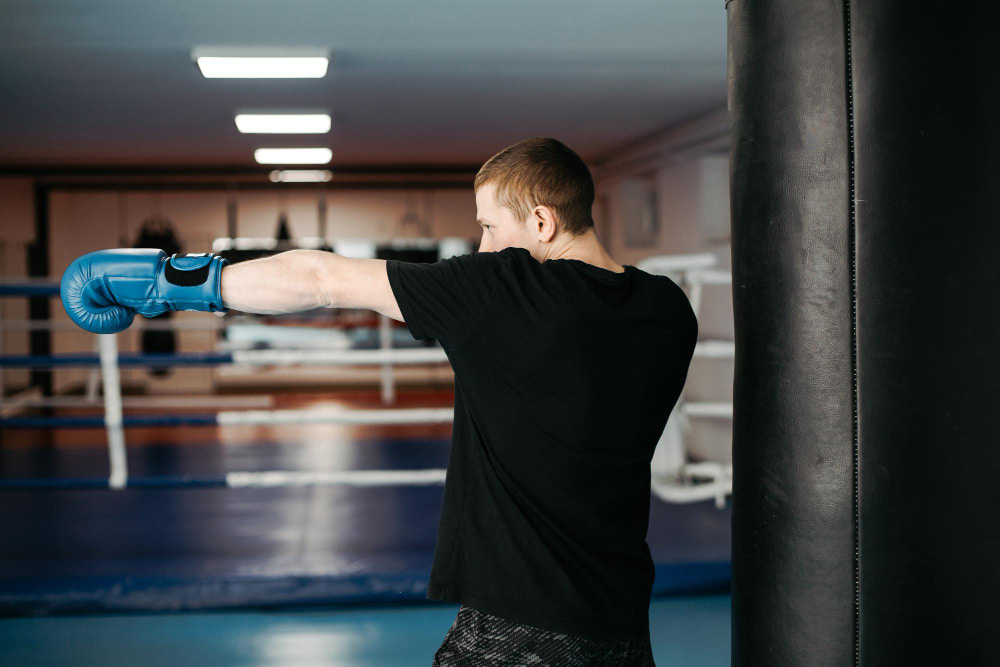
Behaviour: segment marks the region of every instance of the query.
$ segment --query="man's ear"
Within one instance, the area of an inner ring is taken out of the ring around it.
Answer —
[[[557,220],[554,212],[549,206],[539,205],[532,210],[532,223],[539,234],[540,242],[551,242],[555,236],[557,231]]]

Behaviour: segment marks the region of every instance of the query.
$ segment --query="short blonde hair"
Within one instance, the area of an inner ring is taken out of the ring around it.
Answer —
[[[565,231],[576,237],[593,227],[592,208],[595,197],[593,179],[585,163],[572,149],[553,138],[532,138],[521,141],[502,150],[487,161],[478,172],[474,184],[475,191],[489,183],[495,184],[497,203],[510,210],[520,222],[526,221],[535,206],[544,205],[552,208]]]

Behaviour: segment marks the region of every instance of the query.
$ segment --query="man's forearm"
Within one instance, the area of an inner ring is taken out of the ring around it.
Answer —
[[[223,304],[227,308],[249,313],[274,314],[295,312],[328,306],[330,301],[324,290],[321,274],[323,264],[330,261],[330,253],[313,250],[293,250],[269,257],[243,262],[225,267],[222,272],[221,289]]]

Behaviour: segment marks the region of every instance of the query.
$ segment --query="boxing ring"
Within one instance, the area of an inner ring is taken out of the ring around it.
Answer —
[[[193,443],[146,446],[132,452],[125,446],[129,429],[267,427],[434,425],[447,427],[454,415],[451,407],[397,407],[393,369],[399,365],[448,363],[441,347],[392,348],[388,317],[380,316],[379,349],[225,349],[203,353],[145,354],[119,351],[117,335],[96,335],[96,352],[31,356],[0,356],[0,368],[89,368],[88,398],[19,396],[3,402],[0,429],[7,431],[41,429],[104,429],[108,448],[102,458],[97,448],[62,455],[64,462],[36,464],[28,451],[4,451],[0,492],[7,501],[0,507],[10,540],[0,550],[0,613],[33,613],[137,609],[193,609],[424,601],[447,465],[448,438],[384,438],[304,443],[312,458],[294,453],[298,443],[256,441],[239,445],[239,460],[253,465],[240,468],[227,461],[226,447],[210,437]],[[683,438],[690,418],[730,419],[731,403],[680,401],[661,440],[653,470],[649,541],[656,568],[654,595],[727,590],[729,578],[729,511],[724,500],[731,491],[731,464],[686,460]],[[253,367],[375,365],[381,368],[381,408],[317,407],[278,410],[258,401],[255,409],[237,409],[133,413],[136,408],[213,407],[213,400],[232,398],[233,407],[248,404],[239,397],[122,397],[120,374],[124,367]],[[706,257],[652,258],[648,271],[671,275],[690,290],[696,307],[703,283],[727,285],[728,272],[709,269]],[[0,296],[56,296],[58,284],[21,282],[0,284]],[[732,357],[731,341],[701,341],[694,354],[697,358],[724,359]],[[102,414],[23,415],[24,410],[60,411],[65,408],[89,408]],[[65,322],[2,322],[4,328],[60,328]],[[208,316],[182,325],[218,330],[221,318]],[[341,456],[352,464],[310,468],[310,461]],[[71,471],[66,475],[30,476],[25,472],[47,466]],[[303,525],[316,512],[332,514],[322,525]],[[148,529],[151,516],[162,522],[160,532]],[[86,529],[88,522],[104,537],[99,540]],[[248,519],[247,508],[266,508]],[[65,504],[72,512],[50,511]]]

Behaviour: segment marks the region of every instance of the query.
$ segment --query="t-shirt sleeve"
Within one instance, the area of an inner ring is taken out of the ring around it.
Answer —
[[[502,253],[488,252],[476,252],[430,263],[413,263],[396,260],[386,260],[387,275],[402,316],[411,334],[418,340],[437,339],[445,348],[454,348],[460,345],[481,318],[501,280],[501,274],[509,258]]]

